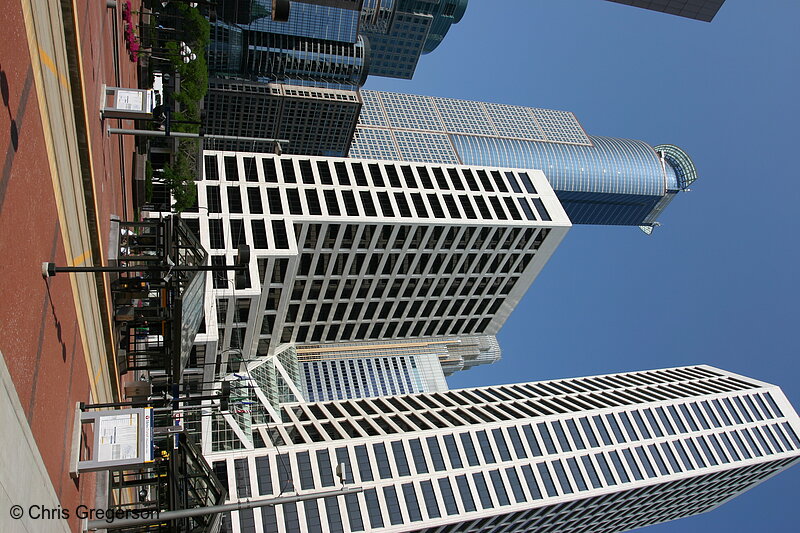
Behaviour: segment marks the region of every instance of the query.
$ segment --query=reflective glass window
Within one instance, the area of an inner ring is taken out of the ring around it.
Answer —
[[[458,509],[452,487],[449,478],[441,478],[437,480],[447,516],[450,515],[458,514]]]
[[[378,467],[378,475],[383,479],[388,479],[392,477],[392,468],[389,464],[389,457],[386,452],[386,446],[381,442],[372,445],[372,450],[375,454],[375,462]]]
[[[402,485],[402,489],[405,502],[405,506],[409,515],[410,520],[413,522],[422,520],[421,510],[420,509],[418,500],[412,483],[407,483]]]
[[[463,465],[458,448],[453,435],[445,435],[444,438],[445,446],[447,450],[451,465],[452,468],[462,468]]]
[[[656,477],[656,473],[654,468],[643,447],[640,446],[635,449],[637,455],[645,470],[645,471],[650,478]]]
[[[429,451],[428,455],[432,461],[435,471],[442,471],[446,469],[444,458],[439,444],[437,438],[432,436],[427,438],[427,442]]]
[[[627,448],[623,450],[622,454],[635,480],[643,480],[643,475],[636,462],[631,450]]]
[[[543,440],[546,449],[548,453],[553,454],[557,453],[549,431],[545,423],[540,423],[536,425]]]
[[[419,439],[414,439],[409,442],[411,450],[416,472],[419,474],[428,473],[428,468],[425,459],[425,455],[423,451],[421,443]]]
[[[306,524],[306,531],[321,531],[321,519],[317,500],[307,500],[303,502],[305,514]]]
[[[270,470],[269,457],[255,457],[256,476],[258,489],[260,495],[267,495],[272,494],[273,490]]]
[[[565,494],[569,494],[573,493],[573,489],[567,475],[563,465],[561,461],[554,461],[551,463],[555,472],[563,493]]]
[[[574,443],[577,449],[582,450],[586,448],[580,434],[576,423],[574,419],[570,419],[566,421],[567,427]]]
[[[491,431],[500,456],[501,460],[506,461],[511,460],[511,456],[506,442],[501,429],[498,428]]]
[[[422,488],[423,499],[426,505],[427,512],[429,518],[439,518],[441,515],[436,498],[431,481],[429,480],[423,480],[420,484],[421,490]]]
[[[322,487],[334,486],[334,472],[331,464],[329,452],[327,449],[322,449],[315,452],[316,457],[316,461],[321,482]]]
[[[499,471],[497,470],[491,470],[489,474],[494,490],[496,496],[498,500],[499,505],[503,506],[505,505],[509,505],[510,501],[507,493],[506,488]]]
[[[461,501],[465,511],[469,512],[477,510],[475,504],[466,475],[461,475],[456,477],[456,485],[457,485]]]
[[[402,514],[396,491],[394,486],[388,486],[383,488],[384,499],[387,505],[387,509],[389,516],[389,520],[392,525],[395,525],[403,523]],[[316,531],[312,529],[311,531]]]
[[[658,448],[655,444],[649,444],[648,447],[659,471],[663,475],[668,475],[669,471],[664,461]]]
[[[536,477],[530,465],[527,464],[522,466],[522,472],[525,479],[528,490],[531,495],[533,499],[541,499],[542,495],[537,482]]]
[[[616,481],[613,476],[605,456],[601,453],[594,456],[600,468],[602,474],[607,485],[616,485]]]
[[[372,470],[371,461],[368,455],[367,450],[365,445],[359,445],[354,448],[361,481],[371,481],[374,479]]]
[[[489,441],[487,434],[484,430],[482,430],[475,433],[478,440],[479,447],[486,463],[494,463],[496,460]]]
[[[537,464],[537,469],[540,477],[543,482],[546,491],[549,497],[553,497],[558,495],[554,482],[547,467],[548,466],[544,463]]]
[[[596,415],[592,418],[595,422],[595,425],[599,433],[604,445],[610,445],[613,443],[611,438],[600,415]]]
[[[535,456],[541,456],[542,454],[541,450],[539,447],[534,431],[530,425],[523,426],[523,431],[525,435],[532,453]]]
[[[527,458],[527,454],[525,450],[517,427],[512,427],[507,428],[507,429],[517,458],[522,459]]]
[[[477,472],[473,474],[473,480],[483,509],[490,509],[494,507],[489,491],[489,490],[482,472]]]
[[[669,435],[675,435],[675,430],[668,416],[663,407],[657,407],[655,410],[664,427]]]
[[[590,456],[586,455],[581,456],[581,461],[586,471],[593,488],[600,488],[602,484],[599,478],[599,476],[591,460]]]
[[[630,480],[624,467],[621,458],[616,450],[613,450],[608,453],[615,470],[617,473],[620,481],[624,483],[630,481]]]
[[[337,498],[333,497],[328,497],[323,500],[325,505],[326,517],[330,533],[343,533],[344,529],[338,502]],[[273,529],[265,526],[264,531],[274,531],[278,528]]]
[[[681,441],[672,441],[673,446],[677,452],[680,460],[686,470],[694,470],[695,468],[688,456],[688,455]]]
[[[363,492],[365,498],[368,517],[371,528],[379,528],[384,526],[384,522],[382,516],[376,489],[372,488],[373,489],[368,489]]]
[[[398,475],[402,476],[406,476],[410,475],[410,469],[402,441],[396,441],[391,443],[392,451],[398,471]]]
[[[507,479],[511,488],[514,499],[516,503],[521,503],[526,501],[525,495],[516,469],[514,467],[505,469]]]

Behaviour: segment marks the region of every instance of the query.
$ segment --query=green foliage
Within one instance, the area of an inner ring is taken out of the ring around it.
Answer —
[[[178,149],[173,160],[172,164],[165,166],[162,173],[162,178],[169,188],[175,200],[172,207],[174,211],[180,212],[192,206],[196,199],[197,191],[195,183],[196,168],[193,163],[194,159],[188,154],[196,154],[200,148],[197,140],[181,140],[178,144]]]
[[[199,103],[208,91],[208,73],[205,58],[205,50],[209,40],[210,30],[210,25],[207,19],[199,14],[198,10],[182,4],[177,8],[183,18],[182,25],[184,38],[196,56],[196,60],[184,63],[179,53],[179,43],[172,41],[166,43],[167,55],[174,69],[180,76],[180,90],[172,95],[173,99],[180,104],[180,112],[173,113],[174,119],[180,121],[200,121]],[[197,133],[200,125],[175,123],[172,129],[176,131]]]

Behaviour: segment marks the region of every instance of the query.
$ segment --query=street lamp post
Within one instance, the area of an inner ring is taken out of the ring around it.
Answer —
[[[361,492],[365,489],[361,487],[352,487],[337,490],[260,500],[247,500],[234,503],[162,512],[157,514],[154,518],[114,520],[110,522],[106,520],[89,520],[86,524],[84,531],[103,529],[120,529],[161,523],[172,520],[240,510],[257,508],[324,498],[341,496]]]

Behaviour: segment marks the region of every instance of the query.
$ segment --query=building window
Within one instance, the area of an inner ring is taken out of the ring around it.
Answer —
[[[297,183],[296,175],[294,169],[293,163],[293,159],[281,159],[281,166],[285,183]]]
[[[422,488],[423,500],[425,501],[427,512],[429,518],[439,518],[441,515],[431,481],[425,480],[420,483],[421,490]]]
[[[238,164],[236,157],[227,156],[224,157],[225,173],[225,177],[227,181],[239,181],[239,177]]]
[[[420,509],[413,483],[402,484],[403,495],[405,502],[405,506],[411,521],[413,522],[422,520],[421,510]]]

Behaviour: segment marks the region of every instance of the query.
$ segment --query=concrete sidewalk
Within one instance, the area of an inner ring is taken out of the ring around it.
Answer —
[[[3,356],[0,351],[0,428],[4,428],[0,435],[0,518],[0,531],[48,532],[70,531],[67,521],[59,519],[31,519],[31,510],[34,517],[41,516],[41,509],[59,509],[61,504],[51,483],[45,466],[25,416],[25,412],[17,394]],[[12,507],[16,505],[20,505],[22,518],[17,519],[12,518]],[[39,508],[31,509],[31,506],[42,506]]]

